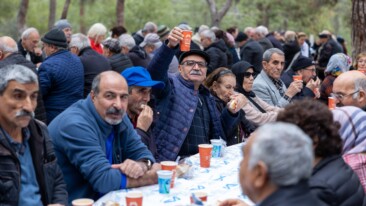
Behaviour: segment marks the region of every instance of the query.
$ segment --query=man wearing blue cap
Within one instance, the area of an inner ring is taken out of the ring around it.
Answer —
[[[127,114],[137,132],[141,137],[141,139],[148,147],[151,152],[155,155],[156,153],[156,146],[154,137],[151,134],[150,127],[152,123],[153,119],[153,111],[149,105],[150,97],[152,88],[161,89],[166,85],[160,81],[153,81],[148,71],[145,68],[137,66],[139,67],[132,67],[125,70],[120,74],[126,79],[128,86],[129,96],[128,101]]]

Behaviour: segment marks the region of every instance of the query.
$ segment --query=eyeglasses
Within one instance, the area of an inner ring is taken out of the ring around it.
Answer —
[[[191,60],[187,60],[187,61],[181,63],[181,65],[184,65],[190,67],[195,67],[193,66],[198,65],[199,68],[206,68],[207,64],[206,62],[199,62]]]
[[[317,72],[316,71],[315,67],[314,69],[303,69],[306,70],[311,71],[313,73]]]
[[[251,75],[254,79],[257,75],[255,72],[244,72],[244,77],[246,78],[250,78]]]
[[[346,97],[349,96],[353,95],[359,92],[361,90],[358,90],[354,92],[349,94],[344,94],[336,93],[332,93],[331,96],[341,101]]]

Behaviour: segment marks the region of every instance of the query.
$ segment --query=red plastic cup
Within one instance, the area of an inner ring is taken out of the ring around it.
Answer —
[[[206,192],[198,191],[196,192],[194,192],[195,197],[199,199],[203,202],[207,202],[207,194]],[[192,195],[190,197],[190,203],[192,204],[194,203]]]
[[[293,81],[302,80],[302,76],[300,75],[293,75]]]
[[[174,183],[176,174],[177,163],[173,161],[164,161],[160,162],[162,170],[166,170],[171,171],[173,172],[171,181],[170,188],[173,188],[174,187]]]
[[[328,97],[328,108],[331,110],[335,109],[336,106],[335,99],[334,97]]]
[[[210,162],[212,154],[212,151],[213,145],[207,144],[201,144],[197,146],[199,147],[200,162],[200,166],[204,168],[209,168],[210,166]]]
[[[144,195],[140,192],[136,191],[130,191],[132,192],[128,192],[125,197],[126,197],[126,206],[142,206],[143,196]]]
[[[190,51],[190,47],[192,35],[192,31],[187,30],[183,30],[182,32],[183,38],[180,42],[180,50],[183,51]]]

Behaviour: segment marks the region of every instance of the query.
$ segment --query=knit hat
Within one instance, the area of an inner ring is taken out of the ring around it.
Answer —
[[[168,27],[164,25],[160,25],[158,28],[158,32],[157,33],[159,36],[161,38],[167,35],[167,33],[168,35],[170,31],[169,27]]]
[[[64,32],[58,29],[52,29],[41,38],[42,42],[64,48],[67,48],[68,45],[67,42]]]
[[[179,64],[181,64],[184,58],[186,58],[188,56],[192,55],[196,55],[200,56],[205,59],[205,60],[208,66],[209,62],[210,64],[210,59],[209,55],[205,52],[200,50],[196,50],[195,49],[188,51],[181,54],[179,58]]]
[[[312,59],[304,56],[300,55],[295,61],[292,66],[291,68],[293,71],[297,71],[305,68],[316,64]]]
[[[235,39],[236,42],[240,42],[244,41],[248,39],[248,37],[245,33],[241,32],[240,31]]]
[[[148,71],[144,68],[140,66],[135,66],[137,67],[131,67],[124,70],[121,74],[126,80],[128,84],[128,86],[137,86],[148,87],[157,88],[159,89],[164,88],[165,85],[164,82],[152,80],[150,75]]]
[[[116,39],[111,38],[111,39],[104,40],[102,43],[102,45],[109,49],[111,52],[116,53],[120,53],[121,51],[121,47],[118,40]]]
[[[153,45],[157,48],[159,48],[162,44],[161,40],[160,42],[160,37],[155,33],[150,33],[146,35],[143,41],[139,46],[141,47],[145,47],[147,45]]]
[[[70,23],[69,23],[67,19],[62,19],[58,20],[54,25],[54,29],[55,28],[62,30],[66,28],[72,28]]]

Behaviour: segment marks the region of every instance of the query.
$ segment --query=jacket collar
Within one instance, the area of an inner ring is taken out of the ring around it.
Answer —
[[[185,80],[180,74],[177,74],[179,82],[180,82],[186,87],[190,89],[194,90],[194,86],[193,82]],[[206,88],[201,84],[199,88],[199,93],[205,95],[209,95],[210,93],[208,89]]]

